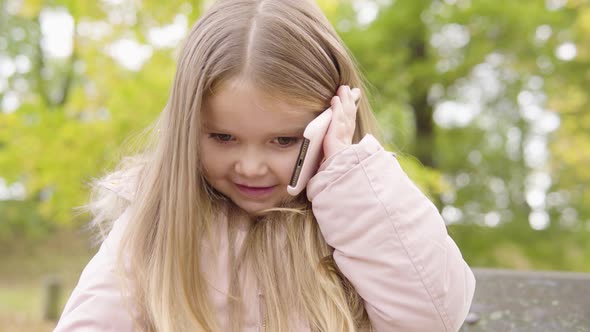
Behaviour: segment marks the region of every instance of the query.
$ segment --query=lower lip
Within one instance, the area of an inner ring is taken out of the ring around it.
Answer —
[[[273,192],[276,186],[266,187],[249,187],[241,185],[236,184],[236,186],[241,193],[246,196],[253,198],[264,198],[269,195]]]

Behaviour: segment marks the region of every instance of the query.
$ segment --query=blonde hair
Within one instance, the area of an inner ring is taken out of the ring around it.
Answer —
[[[200,262],[201,245],[214,237],[214,224],[221,214],[228,217],[230,244],[233,218],[244,217],[242,212],[208,185],[201,170],[198,144],[202,108],[209,97],[226,82],[237,79],[252,84],[272,97],[318,113],[329,106],[330,100],[340,85],[346,84],[367,91],[356,63],[323,13],[312,0],[222,0],[213,3],[192,28],[181,51],[169,100],[154,127],[152,141],[141,154],[121,165],[118,170],[104,179],[135,170],[137,182],[127,205],[108,197],[114,195],[97,187],[90,205],[96,217],[94,223],[99,226],[109,222],[126,207],[131,211],[119,251],[119,269],[127,283],[131,300],[142,328],[153,331],[220,331]],[[240,269],[247,268],[254,273],[264,295],[266,328],[270,331],[287,331],[294,312],[315,331],[367,331],[370,327],[362,299],[335,264],[332,255],[333,249],[325,242],[304,193],[287,205],[266,212],[252,221],[242,247],[231,257],[230,310],[233,332],[241,328],[242,303],[238,275]],[[375,134],[376,124],[366,97],[360,100],[353,142],[357,142],[367,133]]]

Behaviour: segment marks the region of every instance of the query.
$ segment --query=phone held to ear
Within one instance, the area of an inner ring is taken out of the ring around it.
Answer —
[[[321,159],[323,156],[322,150],[323,146],[323,140],[326,133],[331,122],[332,116],[332,109],[328,108],[308,124],[304,130],[303,137],[304,137],[292,175],[290,183],[287,190],[290,195],[295,196],[302,192],[311,178],[317,171],[320,165]],[[360,93],[355,96],[355,102],[359,101]]]

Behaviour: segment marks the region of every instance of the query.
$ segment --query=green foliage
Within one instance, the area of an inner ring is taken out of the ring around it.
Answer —
[[[22,182],[28,192],[26,209],[19,201],[3,201],[4,210],[22,212],[3,216],[6,221],[0,224],[0,233],[23,232],[32,236],[36,233],[53,225],[77,225],[85,220],[77,217],[73,208],[84,204],[88,197],[87,182],[114,165],[121,152],[120,148],[127,138],[138,133],[152,122],[165,105],[174,69],[174,57],[171,49],[155,50],[140,72],[127,71],[102,51],[110,40],[92,41],[82,39],[77,41],[76,59],[45,59],[42,67],[33,68],[21,77],[32,82],[30,90],[23,97],[23,102],[18,111],[10,114],[0,114],[0,174],[9,183]],[[97,18],[93,1],[88,7],[72,2],[46,4],[50,6],[65,6],[73,14],[80,14],[73,19],[104,19],[105,12]],[[57,104],[50,100],[51,90],[44,90],[35,82],[44,81],[41,77],[41,70],[54,72],[51,81],[44,82],[50,87],[57,88],[56,93],[67,93],[67,100]],[[30,2],[23,5],[20,13],[14,16],[14,21],[20,22],[23,29],[36,29],[34,24],[28,26],[25,18],[37,16],[39,9],[35,3]],[[9,55],[23,54],[22,49],[40,42],[39,37],[32,33],[20,49],[9,50]],[[72,65],[76,67],[76,75],[68,87],[58,84]],[[31,62],[35,63],[36,59],[41,54],[31,54]],[[154,15],[160,15],[164,13],[154,10]],[[32,224],[48,226],[34,228]],[[157,5],[147,2],[145,6]],[[91,11],[95,15],[87,16]],[[18,78],[12,77],[13,82]]]
[[[2,224],[0,227],[0,243],[4,243],[15,237],[25,237],[33,239],[37,239],[45,236],[51,225],[40,215],[35,201],[28,200],[26,201],[0,201],[0,214],[3,219]]]
[[[461,246],[462,252],[465,259],[470,265],[525,270],[553,270],[576,271],[588,271],[590,264],[590,243],[586,232],[578,230],[567,230],[556,227],[540,231],[533,230],[529,227],[516,228],[512,225],[503,225],[496,228],[475,225],[457,224],[449,227],[449,233]]]
[[[589,67],[590,5],[587,1],[569,1],[561,8],[550,8],[550,2],[532,1],[396,1],[382,5],[375,21],[367,27],[356,27],[343,31],[342,35],[360,61],[376,91],[375,107],[397,151],[408,152],[433,163],[434,168],[406,168],[434,198],[443,212],[448,208],[458,208],[460,215],[451,228],[469,261],[475,265],[525,268],[590,270],[590,264],[579,255],[589,254],[587,244],[590,237],[590,193],[587,189],[590,179],[586,166],[590,160],[590,114],[587,110],[590,73]],[[477,110],[474,115],[465,114],[464,118],[473,118],[459,125],[435,125],[433,133],[420,128],[420,119],[435,116],[435,108],[445,101],[457,101],[455,113]],[[544,114],[530,115],[531,100],[526,95],[542,96],[536,105],[550,115],[557,115],[560,124],[556,131],[542,132],[536,122]],[[576,57],[568,60],[558,57],[559,48],[569,42],[576,46]],[[533,149],[547,149],[529,142],[547,142],[549,160],[533,159]],[[339,20],[346,22],[354,21],[354,11],[343,9]],[[529,223],[542,222],[545,214],[550,222],[537,227],[548,227],[541,231],[534,230]],[[456,40],[449,39],[441,44],[440,39],[445,31],[451,31]],[[548,174],[549,184],[541,184],[539,189],[539,175]],[[468,38],[466,43],[456,43],[462,36]],[[521,263],[510,263],[510,256]],[[539,202],[539,191],[543,193]]]

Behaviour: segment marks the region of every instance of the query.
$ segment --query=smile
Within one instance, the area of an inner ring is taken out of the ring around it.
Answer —
[[[237,188],[240,193],[247,197],[252,198],[258,199],[265,198],[271,194],[277,186],[257,187],[253,187],[237,184],[235,184]]]

